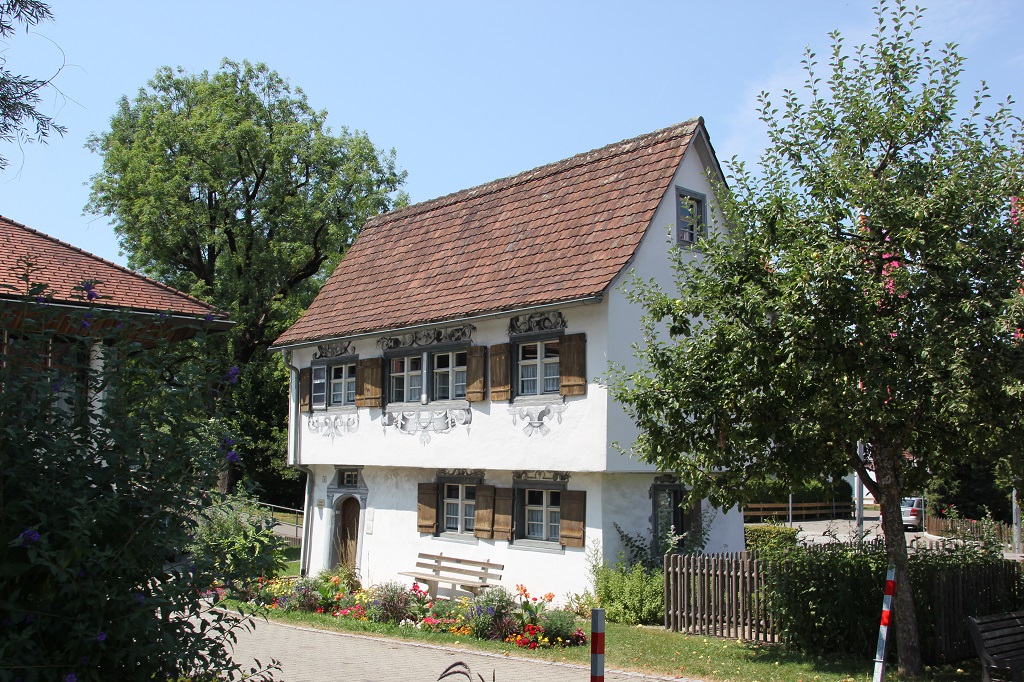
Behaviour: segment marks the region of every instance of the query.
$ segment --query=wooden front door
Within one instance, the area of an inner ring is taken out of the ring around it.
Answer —
[[[336,507],[333,544],[334,564],[347,566],[354,569],[357,567],[357,555],[358,527],[360,507],[358,500],[352,497],[347,497]]]

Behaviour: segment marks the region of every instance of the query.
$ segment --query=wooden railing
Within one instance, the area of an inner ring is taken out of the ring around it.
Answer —
[[[789,519],[790,508],[792,508],[793,520],[801,520],[827,518],[850,518],[854,510],[854,505],[852,501],[834,501],[830,502],[794,503],[790,506],[789,502],[777,503],[749,503],[744,509],[744,521],[771,519]]]

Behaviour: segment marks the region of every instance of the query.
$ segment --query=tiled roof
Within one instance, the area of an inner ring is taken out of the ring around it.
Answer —
[[[97,307],[118,308],[141,312],[150,312],[201,318],[211,315],[219,320],[225,317],[223,312],[208,304],[130,270],[0,215],[0,299],[20,299],[26,292],[26,284],[22,277],[25,273],[26,263],[31,263],[30,282],[47,285],[48,299],[53,302],[84,306],[87,302],[80,288],[85,281],[94,282],[99,298],[91,304]]]
[[[388,330],[531,306],[574,300],[602,294],[632,257],[701,121],[694,118],[678,125],[618,143],[513,176],[372,218],[304,315],[274,342],[276,347],[381,330]]]

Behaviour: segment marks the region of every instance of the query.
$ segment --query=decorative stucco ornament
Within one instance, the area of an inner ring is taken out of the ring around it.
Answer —
[[[348,355],[354,355],[355,353],[350,341],[337,341],[318,345],[317,350],[312,356],[313,360],[337,357]]]
[[[567,321],[561,312],[554,311],[532,313],[527,315],[514,316],[510,318],[509,331],[510,335],[542,331],[554,331],[567,328]]]
[[[310,432],[331,438],[332,442],[337,437],[356,432],[359,427],[359,418],[357,412],[346,414],[340,414],[310,415],[307,420],[307,427]]]
[[[522,432],[528,436],[536,434],[543,436],[547,435],[551,430],[548,424],[553,420],[559,424],[562,424],[562,414],[569,406],[563,402],[553,402],[546,404],[514,406],[508,408],[508,413],[512,415],[513,424],[518,425],[519,421],[525,422]]]
[[[467,342],[471,340],[472,334],[476,329],[474,325],[467,324],[450,327],[433,329],[419,330],[395,336],[389,336],[381,337],[377,342],[382,351],[388,351],[406,348],[424,347],[444,343],[450,343]]]
[[[430,442],[432,434],[446,434],[460,426],[467,426],[467,432],[472,420],[472,411],[467,408],[437,410],[425,409],[394,411],[385,411],[382,420],[382,425],[386,433],[388,427],[393,427],[400,433],[407,435],[419,435],[421,444],[426,445]]]

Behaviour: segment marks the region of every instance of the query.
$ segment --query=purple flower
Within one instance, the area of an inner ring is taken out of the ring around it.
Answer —
[[[228,437],[224,439],[224,445],[227,446],[232,446],[234,443],[233,438],[229,437]]]
[[[136,601],[140,604],[144,603],[145,596],[141,593],[136,593],[133,595],[135,600]]]
[[[92,301],[98,299],[99,295],[95,288],[94,282],[89,281],[85,281],[81,284],[83,289],[86,293],[87,300]]]
[[[97,642],[101,642],[105,641],[106,637],[106,633],[101,631],[96,637]]]
[[[226,460],[233,463],[238,462],[240,459],[239,455],[233,450],[226,453]]]
[[[229,382],[233,384],[236,383],[241,372],[241,370],[236,366],[231,366],[228,371],[227,377],[226,377]]]
[[[78,678],[77,677],[74,673],[70,673],[64,678],[64,682],[77,682]]]
[[[28,547],[33,544],[37,543],[40,539],[40,535],[38,531],[30,528],[23,531],[19,536],[20,543],[22,547]]]
[[[204,315],[204,320],[207,322],[211,322],[214,320],[214,316],[212,313],[208,313]]]
[[[84,578],[86,575],[86,571],[84,568],[80,568],[75,576],[79,578]]]
[[[80,324],[83,329],[87,329],[91,328],[91,323],[94,316],[90,311],[84,314]]]

